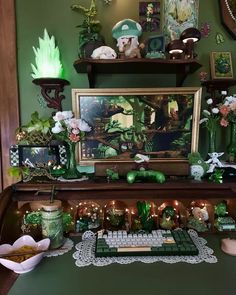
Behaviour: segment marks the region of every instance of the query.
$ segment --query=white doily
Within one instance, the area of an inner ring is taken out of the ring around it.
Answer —
[[[75,243],[71,240],[72,239],[66,238],[63,245],[62,244],[61,248],[50,251],[50,250],[46,252],[44,256],[47,257],[52,257],[62,255],[68,252],[73,248],[74,244]]]
[[[213,254],[213,250],[206,245],[207,241],[203,238],[199,237],[196,231],[189,229],[188,232],[199,251],[199,254],[194,256],[142,256],[120,257],[95,257],[95,248],[96,236],[92,231],[88,231],[83,234],[82,238],[82,242],[79,243],[74,247],[78,250],[73,254],[73,258],[77,260],[75,263],[78,267],[82,267],[90,265],[99,266],[105,266],[113,263],[124,264],[129,264],[135,262],[152,263],[160,261],[170,264],[180,262],[184,262],[192,264],[195,264],[203,262],[212,263],[217,263],[217,258]]]

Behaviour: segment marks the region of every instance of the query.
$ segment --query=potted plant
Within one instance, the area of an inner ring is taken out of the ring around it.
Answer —
[[[79,45],[78,54],[80,58],[86,57],[90,57],[94,49],[95,49],[103,45],[104,45],[104,38],[100,35],[101,27],[100,21],[95,19],[97,14],[96,1],[97,0],[91,0],[90,7],[88,8],[85,7],[80,5],[75,4],[71,6],[71,9],[78,12],[83,14],[84,18],[83,23],[77,26],[80,30],[79,37]]]

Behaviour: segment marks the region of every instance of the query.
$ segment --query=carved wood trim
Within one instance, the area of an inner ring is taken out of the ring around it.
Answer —
[[[0,58],[1,64],[0,87],[0,172],[0,191],[12,183],[12,179],[8,176],[7,171],[9,167],[9,146],[15,142],[15,130],[19,125],[19,107],[18,98],[17,75],[16,46],[15,10],[15,0],[0,0],[0,18],[1,22],[0,29]]]

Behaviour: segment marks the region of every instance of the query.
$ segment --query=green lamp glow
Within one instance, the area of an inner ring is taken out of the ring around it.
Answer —
[[[36,66],[32,63],[31,66],[33,71],[32,76],[34,79],[41,78],[62,78],[62,74],[63,70],[62,65],[60,61],[60,54],[58,46],[55,45],[55,40],[54,36],[49,37],[48,33],[46,29],[44,29],[44,37],[43,39],[39,37],[39,48],[36,49],[33,45],[33,50],[35,54],[35,62]]]

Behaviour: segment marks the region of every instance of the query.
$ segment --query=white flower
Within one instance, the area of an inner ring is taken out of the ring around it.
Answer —
[[[201,124],[208,121],[210,119],[206,118],[204,118],[200,120],[199,123],[200,124]]]
[[[52,129],[52,133],[56,133],[56,134],[61,132],[65,130],[62,126],[60,122],[56,122],[54,127]]]
[[[91,130],[91,128],[88,124],[88,123],[81,119],[78,119],[79,123],[79,129],[82,131],[86,132],[90,132]]]
[[[61,112],[57,112],[54,117],[53,116],[54,121],[59,121],[69,119],[73,117],[73,115],[72,111],[65,111]]]
[[[217,108],[213,108],[212,111],[213,114],[218,114],[219,113],[219,109]]]
[[[208,98],[206,102],[209,106],[210,105],[214,102],[213,101],[210,97],[209,100]]]
[[[221,91],[222,96],[223,95],[227,95],[227,91]]]
[[[79,128],[79,119],[73,118],[68,121],[68,125],[72,128]]]

